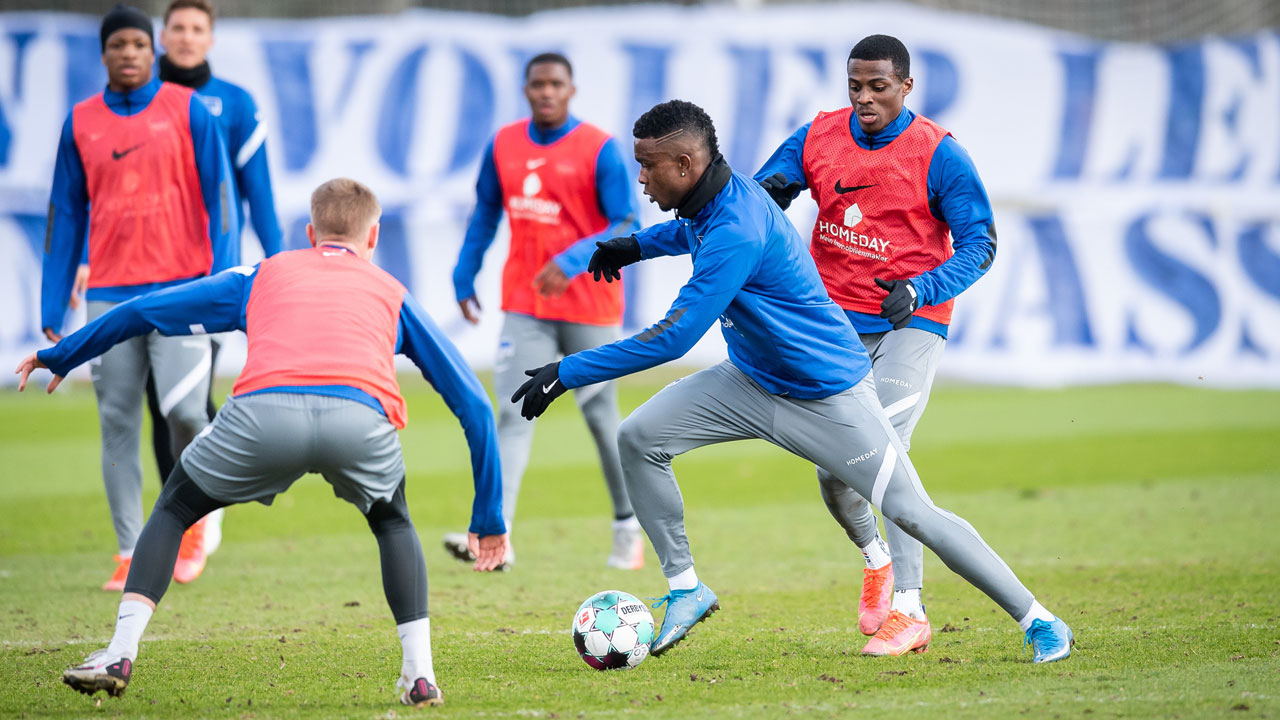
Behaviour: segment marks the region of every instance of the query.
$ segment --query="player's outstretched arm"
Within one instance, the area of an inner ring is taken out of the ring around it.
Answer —
[[[39,361],[56,374],[65,377],[70,370],[104,353],[119,342],[154,330],[168,336],[213,333],[243,329],[244,309],[255,272],[254,268],[237,267],[212,276],[140,296],[118,305],[51,347],[37,353]]]
[[[496,424],[489,398],[480,382],[458,351],[412,296],[406,293],[401,308],[397,351],[409,357],[422,372],[423,376],[436,390],[461,424],[470,449],[475,495],[469,532],[481,537],[504,535],[507,531],[502,515],[502,482],[500,461],[498,456]]]
[[[786,210],[790,204],[807,185],[803,165],[803,150],[810,123],[806,123],[784,141],[765,162],[752,178],[761,185],[780,208]]]

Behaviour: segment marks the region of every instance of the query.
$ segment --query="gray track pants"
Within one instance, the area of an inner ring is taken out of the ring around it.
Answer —
[[[911,435],[926,406],[934,378],[946,341],[937,334],[913,328],[905,328],[897,331],[859,335],[871,356],[876,393],[905,450],[909,451]],[[833,516],[857,546],[866,546],[876,537],[876,519],[871,507],[863,497],[820,466],[817,470],[821,494]],[[895,590],[923,588],[923,545],[892,522],[885,522],[886,538],[892,556]]]
[[[671,467],[672,458],[697,447],[724,441],[761,438],[827,469],[882,510],[884,516],[932,549],[948,567],[982,591],[1017,620],[1026,614],[1034,599],[1010,569],[965,520],[932,504],[881,406],[870,374],[853,388],[824,399],[804,400],[771,395],[728,361],[686,377],[662,390],[630,415],[619,429],[619,447],[636,515],[655,548],[667,578],[694,566],[684,526],[683,500]]]
[[[211,358],[210,342],[207,336],[184,336],[166,337],[154,332],[119,343],[89,365],[98,404],[102,444],[102,473],[119,549],[122,554],[132,553],[143,525],[140,437],[145,386],[148,372],[153,372],[161,411],[169,425],[173,451],[179,454],[209,421],[206,409]],[[88,318],[93,321],[118,303],[94,301],[88,304]]]
[[[503,511],[508,532],[512,529],[521,480],[528,463],[535,424],[520,417],[520,406],[506,401],[528,378],[524,371],[556,361],[559,357],[613,342],[618,338],[618,328],[537,319],[526,315],[505,313],[495,369],[495,387],[498,399],[497,431],[504,484]],[[603,473],[611,498],[615,517],[627,517],[633,512],[624,481],[617,448],[617,432],[620,420],[616,388],[612,381],[575,389],[575,398],[595,441]]]

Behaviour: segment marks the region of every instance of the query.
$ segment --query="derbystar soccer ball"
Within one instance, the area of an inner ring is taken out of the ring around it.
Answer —
[[[625,669],[635,667],[648,656],[655,629],[653,619],[648,607],[634,596],[622,591],[611,590],[598,593],[587,599],[575,613],[572,628],[574,645],[583,660],[596,670]]]

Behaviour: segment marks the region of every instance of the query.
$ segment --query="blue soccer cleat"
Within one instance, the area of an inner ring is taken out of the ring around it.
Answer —
[[[1045,663],[1054,662],[1069,657],[1074,643],[1074,638],[1071,630],[1062,620],[1055,618],[1051,623],[1037,618],[1033,621],[1025,636],[1025,644],[1031,646],[1034,651],[1033,663]]]
[[[690,590],[674,590],[653,604],[654,609],[666,604],[666,610],[660,630],[650,647],[650,654],[656,656],[662,654],[683,639],[692,627],[708,617],[719,609],[718,599],[714,592],[700,581],[698,585]]]

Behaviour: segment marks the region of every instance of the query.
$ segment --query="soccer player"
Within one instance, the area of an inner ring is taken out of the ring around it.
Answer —
[[[765,439],[828,470],[928,546],[953,570],[993,599],[1021,625],[1039,663],[1067,658],[1073,638],[1067,625],[1046,610],[966,521],[932,504],[876,395],[870,360],[843,311],[830,300],[809,252],[785,215],[755,181],[733,172],[718,151],[714,126],[704,111],[689,102],[674,100],[656,106],[636,120],[634,150],[646,194],[664,210],[675,209],[677,218],[625,237],[601,242],[589,265],[594,275],[616,280],[623,265],[658,256],[691,254],[693,270],[664,319],[637,335],[526,372],[531,378],[512,396],[526,418],[535,418],[565,390],[620,377],[682,356],[718,320],[730,359],[669,385],[631,414],[619,428],[619,446],[629,491],[638,518],[654,546],[669,584],[664,618],[650,651],[660,656],[719,607],[716,594],[697,577],[684,526],[683,502],[671,465],[674,456],[708,444],[750,438]]]
[[[505,208],[511,230],[510,248],[502,276],[502,308],[504,315],[494,375],[497,396],[506,397],[524,381],[521,369],[616,340],[623,315],[622,286],[593,283],[584,273],[597,241],[636,230],[632,192],[618,144],[602,130],[569,114],[569,103],[575,92],[569,60],[556,52],[534,56],[526,65],[524,91],[533,115],[500,128],[486,150],[477,182],[477,206],[469,224],[453,277],[459,308],[469,323],[479,323],[479,309],[474,282]],[[613,507],[613,544],[606,565],[627,570],[643,567],[643,540],[624,483],[615,440],[619,419],[616,390],[611,382],[578,389],[577,401],[595,441]],[[508,529],[512,527],[520,484],[529,459],[534,427],[504,403],[498,412],[498,431],[505,484],[504,511]],[[471,559],[463,535],[450,533],[443,538],[446,549],[461,560]],[[514,562],[514,553],[505,560],[504,569]]]
[[[18,368],[20,391],[35,367],[53,370],[51,393],[68,371],[122,341],[154,330],[173,337],[240,329],[248,334],[248,359],[229,400],[206,431],[187,448],[164,487],[138,543],[110,644],[62,675],[68,686],[90,695],[100,689],[117,696],[127,688],[144,629],[165,592],[183,532],[205,514],[225,505],[254,501],[269,504],[308,471],[322,474],[337,496],[356,505],[365,516],[380,548],[384,590],[402,642],[401,701],[411,706],[442,704],[433,669],[427,601],[427,577],[421,546],[406,505],[405,469],[397,432],[408,421],[393,362],[396,352],[409,356],[459,419],[470,447],[475,494],[469,540],[479,571],[494,569],[503,558],[507,541],[501,513],[501,479],[492,409],[482,385],[458,353],[404,286],[369,261],[378,241],[380,206],[370,189],[350,179],[334,179],[317,188],[311,198],[310,248],[282,253],[251,267],[238,267],[195,282],[141,296],[121,304],[53,347],[28,356]]]
[[[789,137],[755,175],[783,210],[807,186],[820,209],[809,246],[829,295],[845,312],[870,355],[876,392],[904,448],[909,450],[912,433],[924,410],[947,335],[954,299],[987,271],[995,257],[996,237],[990,201],[971,158],[946,130],[903,106],[913,84],[908,50],[897,38],[872,34],[854,45],[847,63],[850,108],[820,114]],[[872,655],[898,655],[929,644],[932,630],[922,605],[923,549],[921,543],[892,523],[886,523],[888,553],[869,503],[828,471],[818,468],[819,486],[829,509],[863,553],[866,564],[859,610],[860,631],[873,636],[861,652]]]
[[[87,284],[88,317],[93,320],[117,304],[154,290],[182,284],[236,264],[237,221],[231,210],[229,164],[213,118],[191,90],[152,78],[153,50],[151,18],[134,7],[117,6],[102,18],[100,37],[109,82],[105,91],[77,104],[64,122],[55,167],[43,264],[42,326],[48,339],[58,341],[78,264],[86,257],[93,270]],[[133,549],[142,526],[140,443],[142,390],[148,373],[153,373],[174,448],[181,450],[208,422],[206,407],[211,351],[207,337],[170,338],[151,335],[137,338],[110,350],[91,368],[102,433],[102,471],[118,543],[115,571],[102,589],[119,591],[124,586]],[[172,571],[180,582],[190,582],[203,570],[204,556],[186,553]]]

